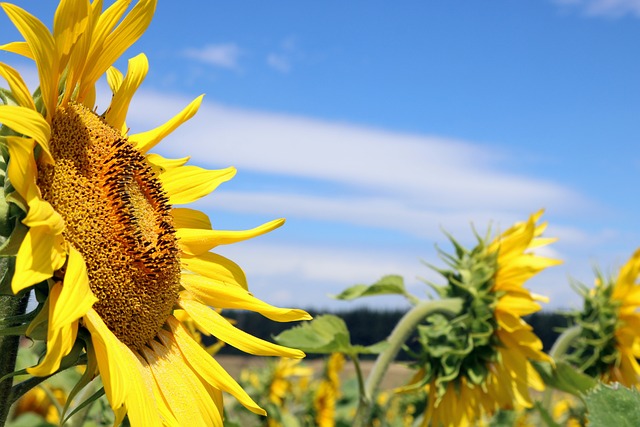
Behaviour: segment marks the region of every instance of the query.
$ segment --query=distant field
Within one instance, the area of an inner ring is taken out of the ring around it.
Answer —
[[[264,357],[244,356],[216,355],[215,359],[237,380],[241,370],[249,367],[264,367],[272,358]],[[397,363],[392,365],[384,379],[382,385],[382,389],[388,389],[403,385],[410,379],[414,371],[413,371],[403,364]],[[348,358],[342,375],[343,379],[355,378],[355,372],[353,364]],[[310,359],[302,362],[306,365],[312,367],[314,371],[320,373],[323,366],[323,359]],[[363,370],[363,374],[366,378],[375,361],[362,361],[361,366]]]

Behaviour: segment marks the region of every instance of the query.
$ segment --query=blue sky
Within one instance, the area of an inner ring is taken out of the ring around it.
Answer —
[[[575,307],[580,301],[568,285],[568,276],[591,284],[593,265],[613,273],[639,245],[637,184],[640,170],[640,61],[637,49],[640,38],[640,2],[636,0],[603,0],[519,1],[497,0],[489,2],[382,1],[266,2],[248,1],[160,2],[150,29],[117,66],[126,70],[126,59],[144,51],[150,60],[150,72],[130,110],[129,124],[135,133],[160,124],[202,92],[207,95],[200,113],[164,142],[156,151],[170,157],[192,156],[192,163],[205,167],[237,166],[238,175],[196,206],[210,214],[215,228],[244,229],[277,217],[287,217],[287,225],[269,235],[218,250],[244,267],[254,294],[274,304],[321,308],[348,308],[350,303],[336,302],[327,297],[354,283],[371,283],[384,274],[403,274],[410,290],[423,297],[425,288],[416,277],[438,278],[420,263],[420,259],[438,264],[433,244],[449,249],[441,228],[471,244],[471,222],[482,232],[491,220],[499,231],[539,208],[545,208],[549,235],[561,238],[546,253],[565,259],[564,265],[548,270],[530,282],[533,291],[552,297],[548,308]],[[50,25],[54,7],[39,0],[16,2]],[[19,39],[4,16],[0,16],[1,43]],[[361,301],[377,307],[399,307],[403,300],[393,297]],[[0,61],[16,64],[28,76],[33,74],[21,59],[2,53]]]

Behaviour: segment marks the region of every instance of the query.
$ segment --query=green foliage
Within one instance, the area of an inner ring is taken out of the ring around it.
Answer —
[[[352,356],[359,354],[376,354],[381,352],[387,343],[381,342],[370,346],[352,345],[349,331],[344,321],[338,317],[333,315],[325,315],[283,332],[274,338],[279,344],[300,349],[305,352],[310,353],[328,354],[333,353],[343,353]]]
[[[404,296],[411,301],[415,302],[416,298],[412,295],[408,293],[405,287],[403,277],[396,275],[388,275],[383,277],[377,282],[371,285],[358,284],[348,288],[341,293],[332,297],[341,300],[353,300],[359,298],[368,296],[391,295],[400,295]]]
[[[549,363],[543,362],[531,361],[532,365],[536,369],[547,386],[569,393],[576,396],[581,396],[598,385],[597,381],[591,377],[580,372],[567,363],[563,362],[556,362],[555,368]]]
[[[610,426],[623,427],[635,427],[640,426],[640,393],[635,389],[629,389],[620,385],[612,386],[601,385],[585,397],[588,410],[587,418],[589,426],[598,427],[606,427]]]

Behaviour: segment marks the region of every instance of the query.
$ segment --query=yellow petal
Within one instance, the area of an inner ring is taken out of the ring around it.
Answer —
[[[34,139],[43,149],[50,160],[51,158],[49,147],[49,143],[51,132],[51,128],[45,119],[36,111],[28,108],[17,106],[0,106],[0,122],[18,133]],[[14,138],[15,141],[21,138]]]
[[[211,193],[222,183],[232,179],[236,172],[236,169],[232,167],[220,170],[209,170],[194,166],[183,166],[181,167],[169,170],[159,175],[163,188],[169,196],[169,203],[173,205],[191,203]]]
[[[12,291],[16,293],[33,285],[52,277],[54,271],[59,269],[63,266],[65,259],[65,254],[63,248],[64,242],[61,235],[51,235],[46,227],[35,227],[29,229],[18,251],[16,259],[16,270],[12,282]]]
[[[0,50],[2,50],[20,55],[28,58],[33,60],[34,57],[28,43],[24,42],[13,42],[0,46]]]
[[[170,336],[166,334],[159,335],[166,347],[173,345],[177,345],[186,361],[191,365],[193,371],[198,373],[207,383],[218,389],[226,392],[234,396],[242,404],[248,409],[257,414],[262,415],[266,415],[266,413],[226,371],[220,366],[216,360],[192,339],[189,333],[175,317],[171,316],[167,319],[167,323],[171,329],[172,333],[171,337],[171,343],[165,340]]]
[[[53,329],[61,327],[77,320],[86,314],[86,313],[98,299],[94,295],[89,286],[89,280],[85,262],[81,254],[74,248],[70,244],[67,266],[64,279],[61,296],[61,300],[54,309],[50,325]]]
[[[60,67],[62,68],[66,67],[66,60],[81,36],[85,33],[89,20],[90,3],[86,0],[61,0],[54,16],[53,35],[58,56],[61,60]]]
[[[32,15],[17,6],[7,3],[2,3],[2,7],[5,11],[18,30],[23,36],[28,44],[37,66],[43,102],[47,111],[47,115],[50,116],[54,113],[58,97],[59,64],[53,37],[45,25]],[[33,137],[39,142],[38,138]]]
[[[175,229],[182,228],[203,229],[211,231],[212,227],[209,217],[204,213],[200,211],[188,208],[174,208],[172,211],[172,215],[174,219],[174,225]]]
[[[181,427],[179,422],[175,418],[169,407],[166,403],[159,388],[152,375],[151,369],[145,359],[138,353],[134,353],[140,364],[140,372],[148,389],[152,389],[158,411],[165,427]],[[114,423],[114,425],[120,425],[115,423]]]
[[[530,296],[510,294],[512,295],[506,295],[500,298],[497,305],[496,310],[504,311],[510,313],[520,316],[524,316],[541,310],[541,306],[533,301],[533,300]]]
[[[123,134],[127,134],[127,129],[125,125],[125,121],[130,103],[134,94],[137,90],[146,76],[148,69],[148,60],[144,54],[140,54],[128,61],[129,66],[127,73],[122,83],[118,89],[114,94],[110,106],[105,114],[105,119],[110,125],[116,129],[120,129]]]
[[[200,255],[219,245],[230,244],[250,239],[267,233],[283,225],[285,221],[284,219],[280,219],[271,221],[253,229],[239,231],[217,230],[190,229],[184,228],[176,230],[176,234],[179,240],[178,243],[181,250],[188,255]]]
[[[181,426],[222,426],[221,408],[216,407],[208,392],[192,370],[187,366],[178,349],[175,345],[168,348],[153,340],[149,344],[151,348],[146,347],[141,350],[144,357],[146,359],[157,384],[173,414]]]
[[[117,92],[122,84],[124,77],[122,73],[115,67],[111,66],[107,71],[107,81],[109,86],[114,94]]]
[[[196,256],[192,256],[182,255],[181,260],[182,266],[192,272],[220,282],[221,284],[237,286],[248,291],[248,286],[245,274],[237,264],[230,260],[220,255],[209,252]]]
[[[123,404],[126,408],[132,426],[162,426],[162,422],[157,412],[153,391],[149,389],[142,375],[140,363],[131,350],[124,344],[109,330],[100,317],[94,310],[90,309],[84,318],[91,335],[104,388],[108,399],[114,411],[121,410]]]
[[[0,74],[8,83],[11,91],[19,106],[25,107],[29,109],[36,110],[36,108],[30,93],[24,81],[19,73],[13,68],[0,62]]]
[[[103,75],[106,71],[146,30],[152,18],[158,0],[140,0],[115,29],[113,29],[131,1],[117,1],[100,16],[95,29],[91,48],[87,62],[87,67],[80,91],[80,99],[83,99],[86,90],[95,84],[99,77]]]
[[[225,391],[233,395],[237,399],[246,407],[253,412],[260,415],[266,415],[265,411],[257,405],[239,384],[218,364],[216,360],[199,345],[195,342],[189,333],[179,321],[175,317],[170,316],[167,322],[172,331],[171,338],[172,345],[177,345],[181,352],[184,358],[190,365],[192,370],[200,375],[204,381],[216,389]],[[163,334],[160,337],[167,348],[170,344],[166,339],[170,334]]]
[[[154,153],[150,153],[146,155],[147,161],[151,164],[153,169],[159,174],[161,174],[169,170],[182,166],[187,163],[190,158],[190,156],[185,157],[180,159],[168,159]],[[131,137],[128,138],[131,140]]]
[[[208,278],[193,274],[183,274],[181,277],[181,283],[185,289],[203,303],[221,309],[245,309],[257,312],[274,321],[285,322],[303,320],[311,320],[311,316],[303,310],[275,307],[260,300],[252,296],[248,291],[236,286],[228,286],[222,285],[218,282]]]
[[[234,327],[223,317],[215,311],[209,308],[197,301],[186,298],[184,292],[179,296],[178,305],[183,308],[199,327],[204,330],[215,336],[222,341],[237,348],[242,351],[252,354],[267,356],[278,356],[294,358],[303,358],[304,354],[302,351],[281,346],[262,340],[244,332]]]
[[[188,120],[193,117],[198,110],[204,96],[203,94],[193,101],[179,113],[166,123],[154,129],[144,132],[132,135],[129,137],[129,141],[133,143],[140,152],[145,153],[156,145],[165,137],[174,131],[178,127]]]
[[[49,299],[49,311],[48,315],[49,323],[47,333],[47,349],[44,359],[36,366],[27,369],[29,373],[36,376],[44,376],[52,374],[59,369],[62,358],[67,355],[72,348],[77,334],[77,322],[74,322],[60,326],[55,326],[53,320],[60,304],[65,304],[60,299],[63,287],[60,283],[56,283],[50,290]]]

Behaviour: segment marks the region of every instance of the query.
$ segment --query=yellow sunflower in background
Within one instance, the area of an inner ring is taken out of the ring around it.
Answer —
[[[584,372],[605,382],[619,382],[629,387],[640,385],[640,365],[637,360],[640,356],[640,284],[640,249],[638,249],[620,270],[616,278],[605,278],[598,272],[595,285],[591,290],[577,283],[578,290],[584,298],[584,309],[575,315],[575,322],[581,327],[580,334],[572,343],[568,360]]]
[[[46,326],[46,355],[29,373],[40,377],[59,370],[61,359],[70,352],[78,336],[87,333],[88,368],[100,374],[107,397],[119,423],[127,413],[133,426],[222,426],[222,391],[230,393],[254,413],[265,413],[204,349],[199,346],[178,319],[185,315],[218,339],[249,353],[300,358],[304,353],[263,341],[236,329],[211,307],[254,310],[275,321],[291,321],[311,318],[305,311],[272,307],[249,294],[241,269],[231,261],[209,251],[218,245],[233,243],[261,235],[284,224],[280,219],[247,231],[215,231],[204,212],[172,206],[188,204],[212,192],[221,183],[233,177],[235,169],[207,170],[186,164],[188,159],[171,160],[147,152],[196,112],[203,97],[198,98],[165,124],[147,132],[129,134],[125,120],[131,99],[147,73],[148,65],[144,54],[131,59],[125,76],[111,65],[145,32],[156,8],[156,0],[140,0],[129,10],[130,0],[119,0],[103,11],[103,1],[61,0],[54,17],[52,32],[36,18],[15,5],[3,3],[2,7],[26,41],[1,45],[0,49],[34,59],[41,85],[33,97],[17,71],[0,62],[0,73],[11,89],[0,109],[1,141],[10,154],[7,175],[15,191],[9,198],[27,213],[22,222],[28,229],[17,253],[12,292],[37,288],[47,296],[43,309],[31,323],[28,334]],[[105,72],[114,97],[102,115],[95,114],[95,83]]]
[[[540,237],[547,223],[537,224],[542,214],[541,210],[525,222],[516,224],[487,245],[482,238],[474,249],[468,251],[452,239],[456,249],[456,256],[442,254],[452,270],[438,270],[447,280],[447,286],[434,286],[442,297],[463,299],[464,305],[460,315],[452,319],[440,314],[429,315],[426,324],[418,327],[418,339],[420,346],[416,364],[419,369],[409,385],[400,390],[427,389],[428,399],[423,426],[461,426],[474,425],[484,415],[490,415],[499,409],[528,408],[533,405],[529,389],[543,390],[544,384],[530,360],[553,362],[542,350],[542,343],[522,317],[542,309],[537,301],[545,299],[532,294],[524,286],[526,281],[547,267],[561,263],[560,261],[541,256],[531,251],[556,240]]]

